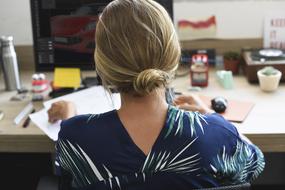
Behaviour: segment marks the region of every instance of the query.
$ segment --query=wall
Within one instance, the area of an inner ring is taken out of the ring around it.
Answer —
[[[32,44],[32,30],[31,26],[30,7],[30,0],[0,0],[0,36],[5,35],[10,35],[14,36],[14,38],[15,44],[20,45],[28,45]]]
[[[176,0],[176,2],[174,5],[175,16],[174,20],[176,24],[178,19],[192,19],[207,18],[212,15],[216,15],[217,23],[217,37],[222,39],[226,39],[257,38],[261,38],[263,35],[263,21],[264,17],[268,11],[280,11],[284,12],[285,6],[285,1],[271,0],[241,0],[243,1],[227,0],[222,1],[216,0],[195,0]]]
[[[232,38],[236,39],[243,38],[262,38],[262,30],[264,14],[268,10],[276,11],[285,9],[285,1],[279,0],[244,0],[240,1],[234,0],[174,0],[175,23],[179,18],[189,18],[206,17],[213,14],[217,15],[218,29],[218,38],[228,39]],[[0,0],[0,35],[5,35],[9,34],[15,36],[15,43],[18,45],[28,45],[32,44],[30,12],[29,0]]]

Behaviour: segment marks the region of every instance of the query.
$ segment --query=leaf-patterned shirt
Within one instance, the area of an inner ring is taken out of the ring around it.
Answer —
[[[90,189],[102,190],[109,189],[122,189],[135,190],[146,189],[150,190],[167,189],[187,190],[205,187],[213,187],[251,182],[262,172],[265,164],[263,155],[259,148],[244,139],[238,132],[234,126],[218,114],[201,115],[197,112],[191,112],[178,109],[170,105],[167,112],[167,118],[163,127],[150,152],[147,156],[137,147],[130,137],[119,118],[116,110],[101,114],[93,115],[81,115],[62,122],[57,145],[57,157],[56,162],[58,173],[64,174],[70,176],[72,188],[85,190]]]

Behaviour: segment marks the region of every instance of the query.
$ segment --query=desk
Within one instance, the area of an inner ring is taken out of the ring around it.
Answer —
[[[221,95],[229,99],[235,99],[254,102],[255,106],[243,123],[239,124],[235,124],[240,132],[244,134],[265,152],[285,152],[285,126],[284,122],[285,114],[285,84],[282,84],[276,92],[272,93],[266,93],[261,91],[258,85],[249,84],[244,76],[235,76],[234,81],[235,87],[231,90],[225,90],[216,81],[214,72],[210,72],[210,77],[209,86],[196,93],[203,94],[210,96],[216,96]],[[54,144],[42,131],[32,124],[27,128],[22,128],[13,124],[13,119],[19,112],[27,102],[9,102],[9,98],[16,92],[3,92],[3,82],[0,82],[0,109],[5,112],[5,116],[4,120],[0,121],[0,152],[54,152]],[[174,86],[176,90],[184,93],[185,94],[189,94],[192,92],[186,91],[190,83],[189,75],[177,78],[173,82],[172,86]],[[22,73],[21,77],[28,88],[29,86],[32,72],[27,71]],[[48,78],[52,78],[52,75],[48,73]],[[40,108],[41,104],[37,104],[36,107]],[[87,75],[93,75],[89,71]]]
[[[54,152],[55,148],[55,143],[50,139],[37,127],[31,122],[27,128],[22,128],[20,123],[17,127],[14,123],[14,119],[18,114],[28,103],[28,101],[22,102],[9,101],[12,96],[16,94],[15,90],[11,92],[4,91],[4,86],[3,77],[0,73],[0,110],[4,111],[4,119],[0,121],[0,152],[12,152],[35,153],[50,153]],[[24,86],[31,90],[31,77],[34,71],[21,71],[21,79]],[[43,106],[41,102],[37,102],[33,104],[37,111],[41,109]],[[83,77],[92,76],[96,76],[95,72],[84,72]],[[46,78],[50,79],[54,78],[52,73],[46,73]]]
[[[21,125],[17,126],[14,123],[14,119],[18,114],[24,107],[24,106],[28,104],[28,101],[22,102],[15,102],[9,101],[12,96],[16,94],[15,90],[11,92],[4,91],[3,76],[1,76],[0,85],[0,109],[5,112],[4,119],[0,121],[0,152],[26,152],[24,153],[31,152],[54,152],[54,142],[47,137],[42,131],[37,128],[34,124],[30,123],[29,127],[25,128],[22,128]],[[24,85],[29,88],[31,87],[31,81],[32,71],[25,72],[21,72],[21,78]],[[41,103],[34,104],[37,111],[42,107]]]

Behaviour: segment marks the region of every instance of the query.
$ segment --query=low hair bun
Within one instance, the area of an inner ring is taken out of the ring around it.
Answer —
[[[133,82],[133,86],[135,93],[141,96],[144,96],[149,94],[154,90],[158,88],[163,86],[164,87],[168,84],[169,80],[169,74],[161,70],[155,69],[146,69],[138,74],[138,75]]]
[[[166,87],[172,78],[179,63],[181,52],[180,44],[172,21],[167,12],[160,4],[155,1],[149,0],[116,0],[107,5],[100,16],[96,26],[95,40],[96,42],[95,55],[96,71],[101,78],[103,85],[107,88],[111,87],[119,92],[136,96],[144,96],[149,94],[159,88]]]

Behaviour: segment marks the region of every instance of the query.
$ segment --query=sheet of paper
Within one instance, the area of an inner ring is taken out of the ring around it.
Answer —
[[[57,122],[53,124],[51,124],[48,122],[48,118],[47,109],[43,109],[35,113],[29,115],[30,118],[32,122],[36,124],[36,126],[40,128],[48,137],[55,141],[57,140],[59,131],[60,129],[60,121]]]
[[[44,102],[44,109],[40,111],[30,115],[31,120],[51,138],[55,141],[57,140],[57,136],[60,129],[60,122],[54,124],[49,124],[48,119],[47,111],[50,107],[52,103],[62,100],[74,102],[76,106],[78,114],[97,114],[106,112],[115,109],[119,109],[121,105],[120,96],[119,94],[113,94],[111,95],[101,86],[97,87],[94,87],[63,96]]]
[[[80,69],[76,68],[55,68],[54,77],[54,85],[55,87],[72,88],[78,88],[80,85],[81,84],[81,80]]]
[[[62,100],[71,101],[75,103],[77,110],[78,114],[86,114],[91,113],[96,114],[105,112],[109,111],[113,109],[118,109],[120,106],[120,96],[117,92],[117,94],[112,94],[112,96],[101,86],[96,86],[70,94],[59,97],[48,101],[44,102],[44,107],[46,108],[50,108],[51,104],[58,101]]]

